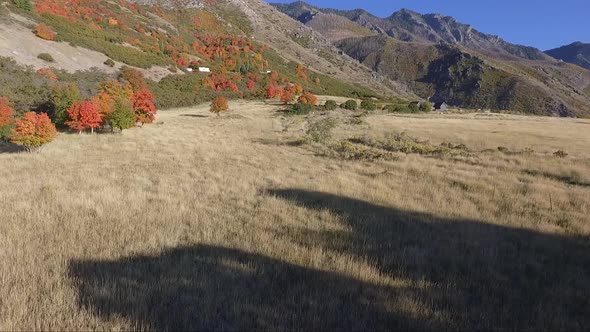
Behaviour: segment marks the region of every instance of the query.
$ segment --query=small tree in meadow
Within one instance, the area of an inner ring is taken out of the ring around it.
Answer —
[[[34,112],[29,112],[24,114],[22,118],[16,120],[14,126],[10,139],[14,143],[20,145],[26,148],[29,152],[38,151],[41,146],[52,141],[57,135],[57,130],[46,113],[38,114]]]
[[[217,96],[212,102],[210,108],[210,112],[215,113],[219,116],[221,112],[225,112],[229,110],[228,102],[226,98],[221,96]]]
[[[11,131],[14,120],[14,110],[10,107],[9,101],[7,97],[0,97],[0,140],[8,137]]]
[[[87,129],[91,129],[91,133],[94,133],[94,128],[98,128],[102,124],[103,120],[101,115],[97,106],[94,102],[90,101],[85,101],[81,102],[75,102],[72,106],[67,112],[69,116],[70,120],[66,121],[66,125],[75,130],[79,130],[80,135],[83,130]]]

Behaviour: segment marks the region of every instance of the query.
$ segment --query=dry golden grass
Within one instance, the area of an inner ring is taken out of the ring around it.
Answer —
[[[291,145],[304,135],[308,122],[327,116],[286,117],[275,111],[281,107],[255,102],[233,102],[230,113],[218,118],[208,112],[208,105],[160,113],[156,124],[114,135],[62,135],[39,154],[0,153],[0,330],[86,330],[265,329],[269,330],[374,329],[467,329],[582,330],[590,327],[590,157],[588,151],[590,121],[513,117],[481,119],[476,116],[406,116],[372,115],[352,124],[344,113],[330,113],[338,121],[334,141],[357,135],[380,137],[389,132],[402,132],[438,143],[447,141],[466,144],[472,153],[457,157],[395,153],[389,160],[348,161],[317,155],[318,145]],[[571,155],[562,159],[551,154],[561,148]],[[481,151],[506,146],[512,153]],[[535,153],[516,153],[531,146]]]

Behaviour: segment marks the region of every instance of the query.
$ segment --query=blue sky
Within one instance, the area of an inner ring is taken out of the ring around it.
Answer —
[[[543,50],[550,49],[577,41],[590,43],[590,0],[438,0],[367,0],[363,1],[343,0],[311,0],[305,1],[317,6],[344,9],[363,8],[377,16],[385,17],[402,8],[407,8],[422,13],[440,13],[452,16],[462,23],[469,24],[481,32],[497,35],[510,42],[538,47]],[[266,0],[270,2],[293,2],[286,0]]]

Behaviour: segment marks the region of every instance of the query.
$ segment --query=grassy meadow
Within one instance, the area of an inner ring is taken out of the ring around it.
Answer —
[[[590,319],[590,121],[488,114],[418,115],[365,114],[340,110],[303,116],[287,116],[279,105],[235,100],[230,112],[219,117],[208,113],[208,105],[160,112],[154,124],[116,134],[81,135],[64,133],[37,154],[15,153],[13,148],[0,145],[0,330],[386,330],[400,329],[425,330],[588,330]],[[312,140],[310,127],[320,131]],[[568,156],[553,155],[560,149]]]

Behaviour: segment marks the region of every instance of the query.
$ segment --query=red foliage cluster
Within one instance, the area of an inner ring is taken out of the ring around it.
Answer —
[[[55,33],[46,25],[42,23],[35,27],[35,33],[38,37],[46,40],[53,41],[55,40]]]
[[[70,121],[66,121],[65,124],[71,128],[77,130],[81,133],[84,129],[92,129],[97,128],[101,125],[103,120],[97,104],[91,101],[75,102],[71,108],[67,110]]]
[[[318,101],[316,96],[309,92],[305,92],[298,98],[298,102],[302,104],[306,104],[314,106],[318,104],[317,103]]]
[[[10,107],[10,105],[9,101],[7,97],[0,97],[0,127],[6,126],[12,123],[13,121],[14,114],[14,110]]]
[[[228,91],[238,93],[239,89],[236,83],[232,81],[232,79],[218,73],[212,73],[205,78],[202,82],[203,87],[207,87],[215,91]],[[236,80],[235,76],[233,79]]]
[[[154,97],[152,93],[147,89],[142,90],[137,92],[133,95],[132,100],[133,108],[136,114],[137,123],[138,121],[142,124],[148,123],[152,123],[155,118],[157,111],[153,101]]]
[[[296,68],[296,72],[297,76],[298,76],[304,79],[305,80],[307,80],[308,76],[308,75],[303,65],[302,64],[298,64]]]
[[[247,88],[251,91],[255,89],[255,87],[256,83],[252,80],[248,80],[246,84]]]
[[[51,81],[57,81],[58,79],[58,78],[55,72],[52,70],[48,68],[41,68],[36,71],[37,75],[38,74],[45,77]]]

